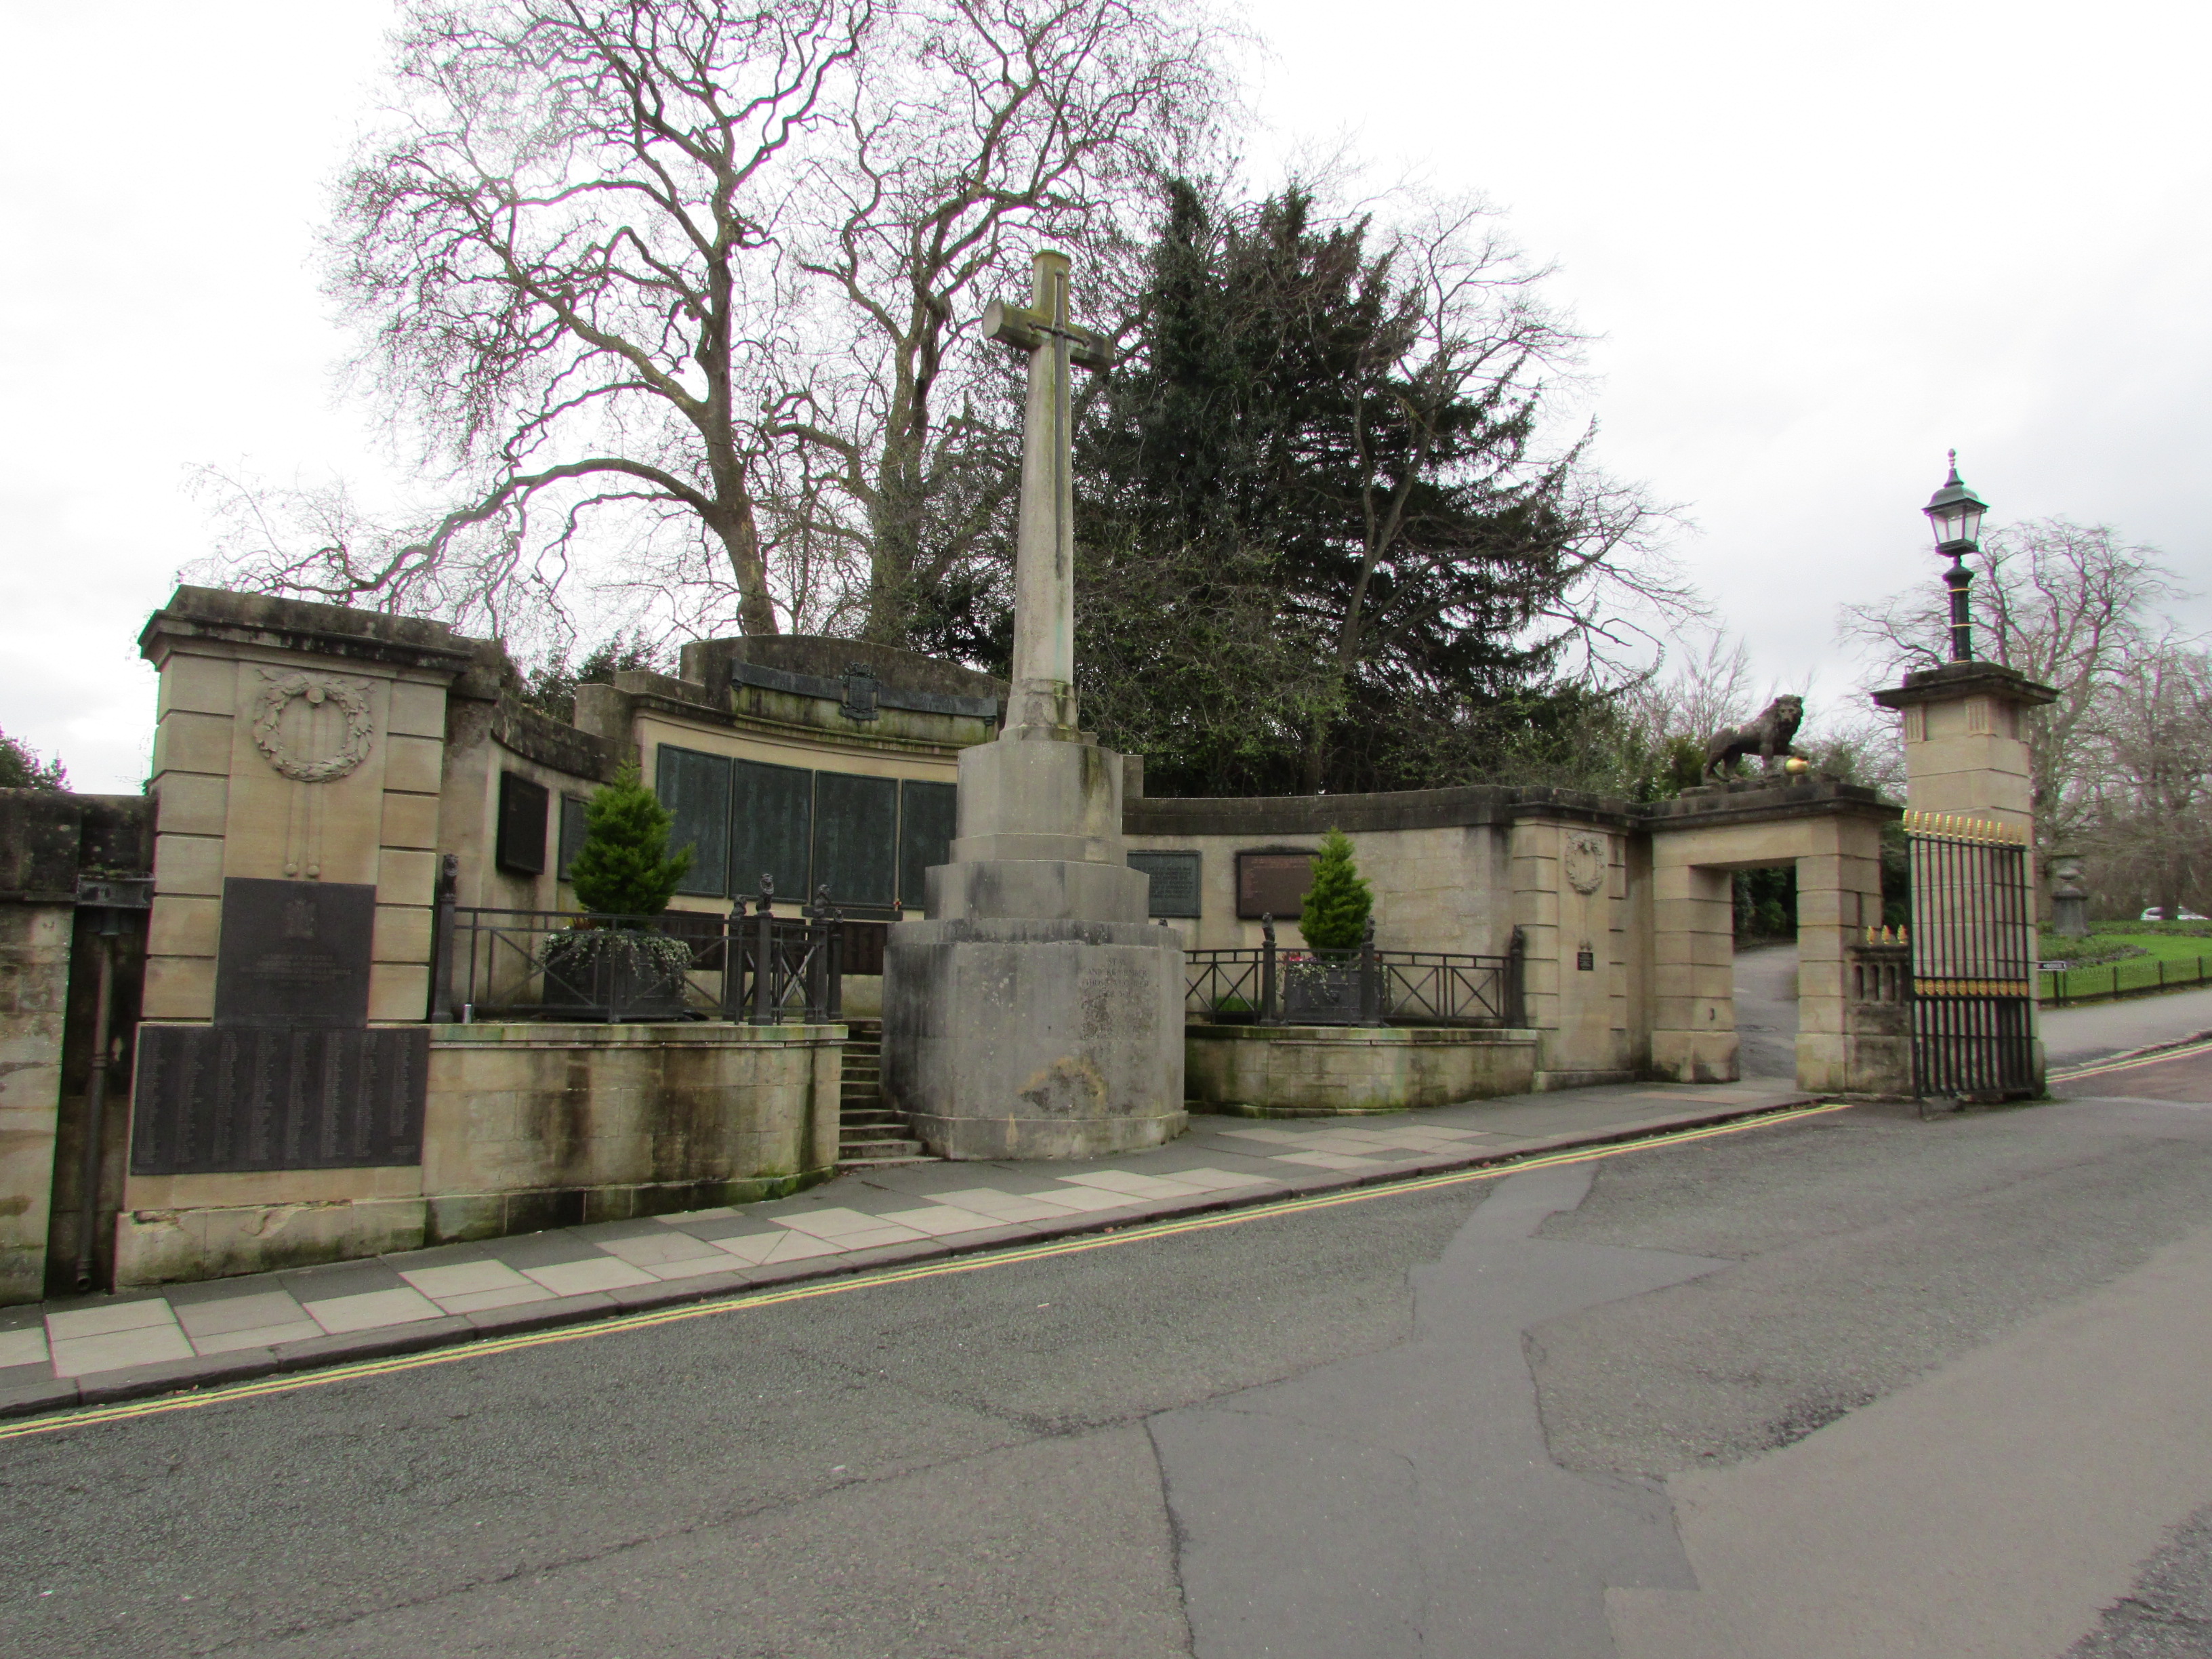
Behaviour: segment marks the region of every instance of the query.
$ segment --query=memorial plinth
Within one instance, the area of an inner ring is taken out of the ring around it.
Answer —
[[[1102,344],[1067,322],[1066,259],[1041,253],[1031,307],[991,308],[986,331],[1030,356],[1017,580],[1013,694],[1000,738],[961,754],[957,830],[948,863],[927,872],[927,919],[892,927],[884,958],[883,1091],[932,1151],[952,1158],[1078,1158],[1162,1144],[1183,1131],[1183,967],[1179,936],[1147,922],[1148,877],[1127,866],[1121,833],[1122,758],[1079,730],[1073,678],[1073,550],[1068,397],[1070,366],[1104,367]]]

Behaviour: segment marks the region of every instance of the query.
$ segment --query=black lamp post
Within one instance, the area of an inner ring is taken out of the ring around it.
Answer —
[[[1933,526],[1938,555],[1952,560],[1944,579],[1949,593],[1949,625],[1952,661],[1972,660],[1968,591],[1973,576],[1964,562],[1966,554],[1977,550],[1979,526],[1988,505],[1960,481],[1956,465],[1956,451],[1951,450],[1948,477],[1923,509]]]

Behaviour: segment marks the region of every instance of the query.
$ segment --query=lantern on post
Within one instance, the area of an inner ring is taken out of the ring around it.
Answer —
[[[1968,591],[1973,576],[1965,563],[1966,556],[1978,550],[1980,526],[1988,506],[1959,477],[1955,449],[1948,451],[1949,471],[1946,483],[1932,495],[1923,510],[1932,525],[1937,555],[1952,562],[1944,579],[1949,595],[1950,656],[1953,662],[1973,659]]]

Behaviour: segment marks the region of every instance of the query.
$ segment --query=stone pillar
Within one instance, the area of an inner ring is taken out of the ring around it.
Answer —
[[[2051,874],[2050,894],[2053,932],[2065,939],[2087,938],[2090,929],[2087,916],[2087,892],[2082,885],[2081,855],[2069,852],[2054,852],[2049,860]]]
[[[1513,889],[1513,919],[1524,941],[1524,1019],[1540,1036],[1535,1086],[1539,1091],[1630,1079],[1628,1015],[1627,913],[1625,837],[1603,823],[1524,817],[1511,826],[1510,848]]]
[[[1885,928],[1871,927],[1845,949],[1845,1079],[1840,1091],[1863,1096],[1909,1098],[1915,1090],[1908,993],[1911,972],[1909,947],[1902,937]]]
[[[1796,1079],[1800,1087],[1826,1093],[1889,1093],[1887,1061],[1878,1064],[1872,1080],[1861,1075],[1854,1012],[1860,1000],[1851,952],[1866,927],[1880,923],[1881,817],[1833,816],[1817,821],[1814,833],[1824,846],[1796,859],[1797,939],[1799,955],[1799,1027],[1796,1044]]]
[[[1907,805],[1914,812],[1947,814],[1998,823],[2021,834],[2026,848],[2025,878],[2031,907],[2038,906],[2040,892],[2027,720],[2033,710],[2057,701],[2057,691],[1998,664],[1970,659],[1909,672],[1900,686],[1874,692],[1873,701],[1899,714],[1907,773]],[[2044,1069],[2039,1009],[2031,998],[2028,1006],[2037,1087],[2039,1092]]]
[[[1872,694],[1876,704],[1899,712],[1908,781],[1908,806],[1915,811],[1952,814],[1996,821],[2026,834],[2033,847],[2033,815],[2029,750],[2024,721],[2030,710],[2054,702],[2057,693],[1997,664],[1966,660],[1907,673],[1903,685]]]
[[[156,807],[154,879],[141,1053],[149,1028],[214,1023],[228,883],[297,884],[300,893],[343,887],[370,901],[366,1027],[419,1024],[427,1018],[447,686],[471,664],[471,648],[442,623],[187,586],[149,621],[139,644],[161,674],[152,790]],[[420,1164],[376,1171],[236,1165],[199,1173],[141,1174],[134,1160],[116,1243],[117,1285],[138,1283],[178,1257],[179,1230],[193,1237],[187,1254],[252,1265],[375,1253],[421,1239]],[[287,994],[271,988],[263,994],[280,1007]],[[134,1125],[149,1103],[133,1099]],[[150,1087],[140,1066],[137,1094]]]
[[[1681,845],[1670,837],[1654,842],[1654,1025],[1651,1036],[1651,1069],[1660,1077],[1686,1083],[1731,1082],[1740,1076],[1733,1000],[1733,891],[1729,871],[1692,863]]]

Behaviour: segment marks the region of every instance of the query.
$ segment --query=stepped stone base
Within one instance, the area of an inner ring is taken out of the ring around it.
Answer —
[[[1182,952],[1176,935],[1145,923],[1000,917],[908,922],[894,927],[886,952],[884,1094],[933,1152],[954,1159],[1085,1158],[1158,1146],[1184,1132]]]

